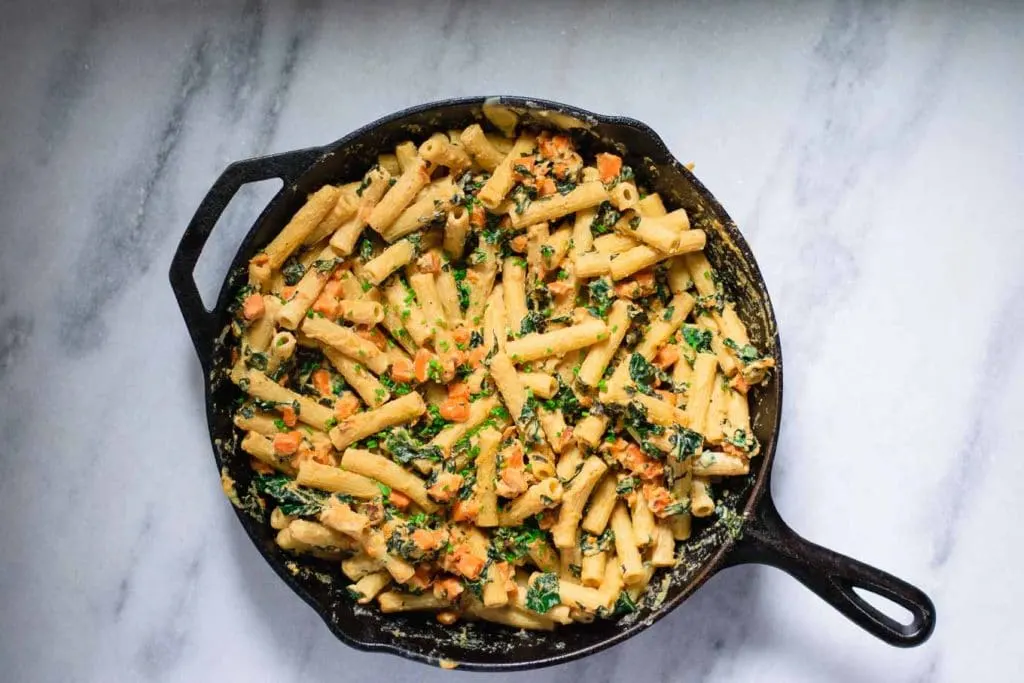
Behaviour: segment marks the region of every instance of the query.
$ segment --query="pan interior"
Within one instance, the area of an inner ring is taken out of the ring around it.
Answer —
[[[230,362],[230,339],[221,333],[213,351],[213,369],[208,386],[208,418],[219,469],[233,483],[234,503],[247,533],[279,575],[316,610],[339,638],[356,647],[385,650],[423,661],[453,660],[465,668],[518,668],[555,663],[601,649],[650,625],[693,591],[718,567],[764,488],[774,452],[782,381],[775,375],[752,393],[751,415],[754,432],[764,448],[750,476],[715,487],[716,499],[721,499],[721,513],[706,522],[694,519],[693,536],[685,543],[685,559],[670,572],[658,571],[637,611],[619,619],[563,627],[551,633],[514,630],[484,622],[461,622],[453,627],[441,626],[430,614],[384,615],[373,606],[357,606],[344,590],[347,581],[336,564],[304,558],[299,562],[276,546],[267,519],[269,514],[256,492],[246,454],[241,451],[231,418],[241,393],[226,377]],[[503,115],[513,115],[529,127],[568,129],[583,152],[615,151],[637,174],[637,183],[660,193],[667,207],[687,209],[692,225],[708,232],[706,254],[723,280],[727,296],[735,301],[755,346],[774,355],[781,365],[774,315],[753,257],[729,216],[697,180],[674,159],[654,133],[638,122],[597,116],[558,104],[506,97],[497,102],[478,98],[419,107],[376,123],[324,148],[324,155],[292,185],[286,186],[261,215],[242,244],[219,298],[217,313],[225,330],[230,318],[226,308],[233,291],[244,282],[246,261],[284,226],[309,193],[326,183],[347,182],[362,175],[380,153],[407,139],[421,141],[434,131],[462,127]]]

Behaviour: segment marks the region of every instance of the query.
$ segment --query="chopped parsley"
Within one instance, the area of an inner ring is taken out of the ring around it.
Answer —
[[[466,279],[467,272],[465,268],[454,268],[452,274],[455,281],[459,299],[460,307],[464,313],[468,309],[470,302],[470,297],[471,289]]]

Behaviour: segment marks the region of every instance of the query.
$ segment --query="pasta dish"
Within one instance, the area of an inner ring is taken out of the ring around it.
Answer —
[[[693,519],[717,515],[714,488],[722,478],[746,475],[760,448],[750,425],[748,389],[764,380],[774,361],[750,344],[746,326],[703,252],[707,238],[681,207],[671,210],[613,153],[583,156],[567,133],[527,129],[510,139],[473,125],[388,149],[361,178],[342,179],[311,194],[282,230],[249,261],[248,281],[232,299],[232,381],[242,390],[234,420],[281,549],[337,563],[352,599],[387,612],[432,611],[443,625],[467,617],[535,630],[617,616],[634,610],[655,572],[679,562]]]

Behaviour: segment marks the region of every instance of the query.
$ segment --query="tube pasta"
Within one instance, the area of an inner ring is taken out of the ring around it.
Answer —
[[[562,484],[554,477],[550,477],[533,485],[521,496],[513,500],[506,510],[499,512],[499,526],[516,526],[522,523],[526,518],[539,513],[558,504],[561,500],[563,493]]]
[[[333,366],[366,404],[373,408],[378,408],[388,401],[390,393],[374,375],[370,373],[362,363],[351,358],[332,348],[328,347],[323,349],[325,355]]]
[[[637,494],[633,498],[630,508],[630,515],[632,523],[633,538],[637,546],[642,547],[646,547],[652,542],[655,529],[655,519],[647,504],[645,496]]]
[[[445,133],[436,133],[419,147],[419,155],[435,166],[443,166],[449,168],[453,175],[462,172],[473,163],[464,149],[460,146],[453,145]]]
[[[618,349],[630,327],[629,304],[621,299],[617,299],[612,306],[607,325],[609,329],[608,338],[590,347],[586,357],[580,368],[577,379],[584,384],[592,387],[597,386],[608,364]]]
[[[379,233],[383,234],[387,228],[393,224],[400,214],[412,201],[415,196],[429,181],[429,163],[424,159],[417,157],[403,172],[396,182],[373,208],[367,218],[367,224]],[[401,165],[401,156],[398,157]]]
[[[333,493],[341,494],[369,500],[380,495],[380,491],[372,479],[350,471],[312,461],[303,461],[299,466],[296,480],[298,484]]]
[[[449,329],[453,330],[461,326],[463,313],[461,307],[458,286],[452,273],[452,269],[448,264],[444,264],[441,269],[436,275],[435,285],[447,320]]]
[[[392,176],[388,171],[378,166],[369,170],[361,183],[362,191],[360,195],[357,189],[359,199],[356,214],[337,229],[330,239],[330,245],[339,255],[346,256],[351,254],[355,245],[367,223],[367,219],[381,199],[388,190]]]
[[[703,249],[706,242],[706,236],[703,230],[695,229],[685,231],[679,235],[677,246],[667,251],[663,251],[647,245],[641,245],[620,254],[610,261],[610,274],[613,280],[623,279],[639,271],[657,264],[671,257]]]
[[[483,330],[484,348],[490,351],[496,344],[499,349],[504,350],[508,335],[508,327],[503,284],[497,284],[488,299],[484,312]]]
[[[336,264],[336,256],[332,247],[328,246],[322,250],[313,265],[309,267],[295,288],[295,294],[280,310],[277,314],[277,320],[278,324],[291,330],[296,329],[303,319],[310,307],[322,291]]]
[[[573,350],[588,347],[606,338],[608,334],[608,328],[604,321],[597,319],[590,319],[572,326],[551,332],[529,334],[508,343],[506,349],[510,358],[517,362],[525,362],[563,354]]]
[[[546,199],[533,201],[520,213],[513,211],[510,216],[513,227],[521,227],[543,222],[553,221],[572,213],[597,206],[610,198],[608,192],[600,181],[582,183],[565,195],[557,194]]]
[[[271,439],[254,431],[246,433],[240,445],[242,450],[260,462],[284,473],[291,474],[294,470],[290,463],[277,453]]]
[[[475,460],[476,470],[476,484],[475,497],[478,504],[478,510],[476,522],[479,527],[491,527],[498,526],[499,521],[497,503],[497,496],[495,490],[495,480],[497,472],[496,458],[501,439],[501,433],[492,428],[479,432],[479,444],[480,451]]]
[[[431,440],[430,445],[439,447],[443,452],[448,453],[454,444],[463,438],[473,429],[492,417],[492,413],[501,405],[499,400],[493,396],[488,396],[471,402],[469,408],[469,414],[466,421],[453,423],[445,427]]]
[[[275,295],[265,294],[261,296],[264,308],[264,314],[259,318],[243,333],[242,348],[258,352],[266,351],[275,333],[275,325],[276,317],[282,305],[281,299]]]
[[[637,241],[626,234],[620,233],[609,233],[594,239],[593,246],[598,253],[610,255],[619,254],[629,250],[640,245]]]
[[[527,265],[530,273],[531,283],[536,282],[542,279],[546,270],[543,260],[542,250],[550,237],[549,227],[546,221],[527,226]]]
[[[327,185],[312,194],[291,220],[281,231],[254,259],[259,259],[257,263],[263,262],[271,270],[278,270],[294,251],[319,224],[336,203],[340,192],[338,188]]]
[[[646,218],[640,217],[638,221],[627,223],[623,225],[623,221],[619,221],[615,226],[619,233],[648,245],[661,252],[668,253],[678,248],[680,244],[681,236],[680,230],[673,226],[667,216],[660,218]],[[632,253],[631,249],[619,253]]]
[[[388,247],[378,256],[367,263],[363,268],[364,277],[374,285],[379,285],[389,276],[412,261],[417,252],[417,247],[411,240],[403,240]]]
[[[576,275],[581,278],[590,278],[608,275],[611,273],[611,265],[612,261],[609,255],[601,253],[591,252],[575,257],[575,267]]]
[[[311,246],[330,236],[346,222],[355,216],[359,206],[359,198],[356,193],[359,183],[350,183],[339,188],[338,198],[334,206],[321,221],[319,225],[303,240],[303,245]]]
[[[381,611],[385,613],[392,613],[418,611],[440,610],[450,605],[447,601],[437,598],[431,593],[416,594],[394,591],[386,591],[377,596]]]
[[[398,278],[394,278],[383,290],[387,304],[385,310],[385,323],[387,323],[388,310],[397,314],[399,318],[398,324],[405,330],[413,342],[418,346],[424,346],[433,336],[433,327],[429,325],[422,310],[415,300],[415,294]]]
[[[592,492],[589,501],[589,506],[581,524],[584,530],[594,535],[600,535],[606,529],[614,508],[617,502],[616,483],[615,477],[609,474],[601,479]]]
[[[446,220],[443,243],[443,247],[450,257],[459,259],[463,254],[466,240],[469,230],[469,214],[463,206],[457,205],[451,209]]]
[[[514,256],[506,259],[502,270],[503,280],[503,291],[507,323],[511,329],[513,337],[520,337],[522,323],[527,314],[526,289],[526,270],[525,265],[520,257]]]
[[[331,322],[323,318],[305,318],[301,328],[303,333],[312,338],[363,364],[375,373],[380,374],[387,370],[390,364],[389,358],[373,343],[361,337],[350,329]]]
[[[378,155],[378,165],[393,176],[398,176],[401,172],[401,167],[395,154],[385,153]]]
[[[428,512],[433,512],[437,511],[437,505],[428,497],[425,485],[423,481],[399,465],[384,457],[361,449],[349,448],[343,454],[341,464],[344,468],[378,481],[409,496],[415,503]]]
[[[418,150],[415,144],[410,140],[406,140],[395,146],[395,156],[401,173],[403,173],[417,162]]]
[[[568,254],[569,249],[572,239],[572,228],[567,226],[557,230],[549,235],[545,243],[540,249],[542,265],[546,271],[554,271],[560,266]]]
[[[639,193],[635,185],[629,182],[620,182],[613,187],[609,193],[609,200],[614,207],[620,211],[627,211],[635,208],[639,200]]]
[[[550,374],[538,372],[518,373],[521,384],[532,393],[536,397],[545,399],[550,398],[554,395],[558,387],[556,379]]]
[[[445,217],[448,210],[453,204],[453,200],[457,195],[455,186],[450,179],[446,178],[432,184],[425,189],[422,197],[416,200],[401,212],[394,221],[382,234],[385,240],[390,243],[426,227],[436,219]]]
[[[604,577],[608,554],[605,550],[592,555],[585,555],[582,559],[580,580],[583,586],[594,588],[599,588]]]
[[[599,457],[591,456],[584,461],[582,469],[564,488],[558,519],[551,530],[555,545],[560,548],[577,546],[577,529],[580,522],[583,509],[595,486],[607,470],[607,466]]]
[[[342,421],[328,432],[336,448],[340,451],[354,443],[386,428],[410,422],[426,412],[426,406],[421,396],[416,391],[399,398],[395,399],[375,409],[354,415]]]
[[[590,414],[578,423],[574,431],[574,436],[578,443],[593,448],[597,446],[608,425],[608,420],[605,416]]]
[[[728,453],[709,451],[704,451],[692,461],[691,468],[694,476],[706,477],[715,476],[737,476],[749,474],[749,462],[741,456]]]
[[[269,379],[265,374],[256,370],[250,370],[238,382],[244,391],[254,398],[281,405],[298,405],[297,419],[317,429],[322,429],[335,418],[332,410],[319,404],[308,397],[294,392]]]
[[[378,302],[373,301],[345,300],[340,301],[340,314],[343,319],[349,322],[369,327],[381,323],[384,319],[384,315],[383,306]]]
[[[612,511],[610,523],[615,537],[614,542],[617,560],[621,568],[623,579],[627,585],[633,585],[644,579],[645,573],[642,560],[633,531],[633,525],[628,511],[623,503],[619,501]]]
[[[705,432],[705,422],[711,397],[718,360],[717,355],[705,353],[698,353],[695,362],[685,411],[690,428],[701,433]]]
[[[690,497],[691,499],[691,514],[695,517],[708,517],[714,510],[714,502],[710,494],[710,486],[708,480],[704,477],[694,476],[692,480]]]
[[[534,150],[536,140],[534,136],[527,134],[519,137],[509,152],[493,170],[491,176],[480,190],[477,197],[489,209],[495,209],[512,188],[514,182],[513,173],[513,167],[517,161]]]
[[[640,215],[646,217],[656,217],[666,215],[667,211],[658,193],[652,193],[637,202],[636,208]]]
[[[461,144],[477,164],[485,170],[491,172],[501,164],[506,155],[497,149],[485,135],[483,130],[479,124],[473,124],[462,131],[460,138]]]
[[[477,618],[516,628],[531,630],[554,630],[554,622],[544,616],[515,607],[490,608],[482,606],[471,605],[467,610],[468,614]]]
[[[497,254],[494,246],[483,241],[469,258],[472,264],[468,269],[466,276],[470,286],[468,305],[465,318],[473,327],[481,324],[485,304],[494,286],[495,278],[497,274]]]
[[[391,576],[386,570],[369,574],[363,577],[354,584],[347,587],[348,592],[355,597],[358,604],[368,604],[385,588],[391,583]]]

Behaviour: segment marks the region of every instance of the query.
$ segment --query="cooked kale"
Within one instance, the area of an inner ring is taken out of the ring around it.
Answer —
[[[438,434],[448,423],[440,414],[439,408],[433,404],[427,405],[427,413],[422,417],[420,422],[415,426],[413,435],[421,441],[428,441]]]
[[[316,490],[298,485],[293,479],[283,475],[276,475],[264,474],[256,477],[255,482],[257,490],[275,501],[282,512],[287,515],[305,517],[318,515],[331,495]]]
[[[294,286],[300,281],[306,272],[306,268],[295,259],[289,259],[284,265],[281,270],[285,284],[289,286]]]
[[[591,225],[592,234],[596,237],[611,232],[615,223],[621,218],[621,213],[614,208],[610,202],[604,201],[598,208],[595,218]]]
[[[607,528],[603,533],[597,536],[586,532],[582,533],[580,537],[580,549],[584,557],[595,555],[612,547],[615,538],[614,533],[611,528]]]
[[[626,430],[641,447],[646,452],[651,452],[659,458],[662,454],[649,441],[651,437],[656,437],[664,434],[666,428],[648,421],[646,408],[637,401],[630,401],[626,408],[623,418],[623,425]]]
[[[544,532],[535,527],[523,526],[516,527],[500,527],[494,530],[491,536],[491,544],[488,554],[495,560],[515,563],[526,557],[532,544],[544,538]]]
[[[587,283],[587,290],[589,298],[589,303],[586,309],[599,318],[605,318],[614,300],[614,291],[607,279],[601,278],[596,278]]]
[[[712,334],[711,330],[694,325],[687,324],[682,327],[683,337],[687,344],[692,347],[695,351],[700,352],[708,353],[712,352],[711,346]]]
[[[758,360],[761,358],[760,354],[754,346],[747,344],[740,347],[735,341],[730,338],[726,338],[723,343],[727,347],[734,351],[739,359],[746,365]]]
[[[698,453],[702,449],[704,440],[702,435],[698,432],[682,427],[677,427],[669,437],[669,441],[673,448],[671,455],[678,461],[682,461]]]
[[[528,588],[526,599],[526,608],[539,613],[545,613],[560,603],[559,586],[559,580],[556,573],[546,572],[539,575]]]
[[[417,459],[424,459],[434,462],[440,462],[443,457],[439,447],[427,444],[412,436],[406,428],[392,428],[383,441],[383,449],[390,454],[391,458],[399,464],[406,465]]]
[[[653,391],[653,383],[659,379],[659,370],[639,353],[634,353],[630,356],[629,367],[630,378],[636,383],[638,390],[646,394],[651,394]]]
[[[545,407],[550,411],[561,410],[564,418],[568,424],[573,425],[577,423],[583,416],[587,409],[580,402],[575,392],[559,376],[558,379],[559,388],[551,398],[545,401]]]

